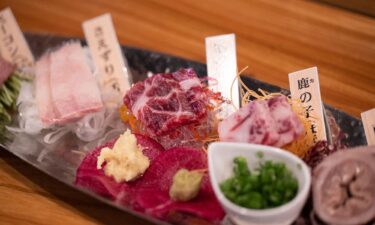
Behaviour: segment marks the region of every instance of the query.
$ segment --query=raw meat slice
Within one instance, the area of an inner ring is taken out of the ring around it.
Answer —
[[[15,67],[9,62],[4,59],[0,56],[0,86],[6,81],[13,71]]]
[[[144,177],[131,184],[132,188],[132,198],[130,203],[134,209],[147,213],[161,219],[167,219],[170,214],[177,212],[197,216],[212,222],[219,221],[224,217],[224,213],[214,194],[209,181],[208,175],[204,175],[198,196],[192,200],[185,202],[176,202],[171,200],[169,196],[169,189],[172,183],[173,176],[179,169],[184,168],[189,170],[202,169],[207,169],[207,158],[205,153],[201,150],[189,148],[180,148],[176,147],[165,151],[156,158],[144,175]]]
[[[220,123],[218,129],[219,136],[221,141],[243,142],[268,145],[280,147],[290,143],[304,133],[304,129],[302,124],[299,120],[297,116],[292,110],[285,96],[277,96],[267,100],[259,100],[253,101],[248,104],[235,113],[234,113]]]
[[[36,63],[35,69],[36,75],[35,87],[36,89],[36,99],[38,108],[39,116],[44,124],[49,125],[53,124],[55,119],[59,117],[59,116],[55,109],[52,98],[51,94],[50,81],[50,57],[48,53],[40,58]]]
[[[96,148],[91,152],[87,155],[81,163],[77,171],[75,184],[78,186],[84,187],[102,196],[110,198],[111,200],[115,200],[119,192],[121,192],[122,188],[127,189],[126,185],[120,184],[115,182],[112,178],[108,177],[104,174],[104,170],[99,170],[96,168],[97,164],[97,158],[100,154],[101,149],[105,147],[113,147],[115,141],[110,141],[104,145]]]
[[[188,124],[197,123],[207,116],[208,97],[201,83],[193,69],[181,69],[174,73],[157,74],[145,80],[134,85],[126,94],[124,98],[124,103],[141,123],[146,128],[146,133],[153,137],[165,134],[180,127]]]
[[[218,128],[219,136],[221,141],[246,142],[258,144],[267,144],[271,145],[276,143],[279,136],[276,131],[275,124],[272,122],[270,113],[267,107],[267,103],[264,101],[254,101],[245,106],[240,109],[235,113],[231,115],[220,123]]]
[[[217,222],[221,220],[225,214],[215,196],[209,181],[208,175],[204,175],[198,196],[192,200],[187,202],[175,202],[170,199],[169,194],[169,190],[174,175],[179,169],[184,168],[190,170],[207,168],[207,161],[206,154],[202,151],[196,149],[186,148],[174,148],[164,151],[161,145],[149,138],[142,135],[136,135],[138,144],[142,146],[144,154],[150,159],[150,166],[142,177],[134,181],[120,184],[115,182],[113,178],[105,176],[104,171],[96,169],[97,156],[100,154],[100,150],[105,147],[112,147],[115,141],[112,141],[103,146],[97,148],[85,157],[77,171],[75,184],[79,186],[84,187],[100,195],[111,199],[126,206],[130,206],[135,210],[147,213],[159,219],[168,219],[169,216],[176,213],[186,214],[199,217],[212,222]]]
[[[296,114],[292,111],[291,107],[287,100],[286,96],[277,96],[272,98],[267,101],[271,116],[275,122],[276,128],[277,133],[280,134],[278,141],[274,146],[282,146],[291,142],[296,139],[304,132],[304,128],[301,122],[298,118]]]
[[[105,175],[103,169],[97,170],[97,158],[99,155],[102,148],[107,147],[113,147],[115,140],[109,142],[102,146],[97,147],[84,158],[77,170],[76,179],[75,184],[88,189],[104,197],[110,198],[112,200],[124,203],[128,202],[127,201],[127,192],[129,189],[127,183],[118,183],[112,178]],[[165,151],[163,147],[152,139],[145,136],[136,134],[137,142],[142,148],[143,153],[149,158],[151,163],[160,153],[160,152]]]
[[[103,106],[99,89],[95,78],[91,72],[82,48],[79,42],[67,43],[57,51],[50,53],[50,89],[53,102],[59,115],[58,122],[63,123],[76,119],[88,113],[100,110]]]

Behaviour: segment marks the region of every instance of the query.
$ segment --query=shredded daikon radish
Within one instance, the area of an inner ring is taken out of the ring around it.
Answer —
[[[63,127],[63,128],[55,130],[46,134],[43,139],[44,143],[49,144],[53,144],[60,140],[60,139],[71,131],[71,128],[69,127]]]
[[[9,131],[18,133],[22,132],[34,135],[39,133],[43,128],[42,122],[39,117],[35,97],[33,93],[33,87],[32,83],[28,82],[21,82],[21,89],[19,95],[17,99],[17,103],[19,115],[19,128],[13,127],[6,127]]]
[[[96,113],[87,114],[79,120],[62,126],[56,125],[45,127],[39,117],[38,110],[35,98],[35,91],[32,82],[22,82],[21,90],[17,99],[18,111],[18,118],[17,125],[7,128],[10,132],[16,134],[12,144],[12,149],[25,153],[29,153],[36,156],[38,161],[41,162],[46,155],[55,149],[55,146],[65,141],[68,134],[74,134],[82,142],[79,149],[85,151],[90,150],[96,146],[102,144],[110,139],[121,133],[125,130],[125,126],[118,120],[117,110],[105,109]],[[35,149],[31,150],[30,144],[35,144]]]

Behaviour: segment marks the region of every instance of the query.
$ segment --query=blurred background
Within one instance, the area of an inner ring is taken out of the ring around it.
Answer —
[[[48,33],[65,36],[84,37],[81,25],[83,21],[107,12],[111,13],[119,40],[121,44],[167,53],[198,61],[205,62],[204,38],[207,36],[228,33],[235,33],[237,38],[238,67],[250,66],[246,73],[258,79],[287,88],[287,73],[313,66],[318,66],[321,81],[322,95],[325,102],[356,116],[375,105],[375,95],[368,84],[375,84],[375,20],[374,15],[375,1],[371,0],[344,1],[330,0],[311,1],[293,0],[278,1],[274,0],[241,0],[237,1],[193,0],[142,0],[138,1],[124,0],[90,0],[74,1],[52,0],[1,0],[0,8],[11,7],[23,31],[27,32]]]

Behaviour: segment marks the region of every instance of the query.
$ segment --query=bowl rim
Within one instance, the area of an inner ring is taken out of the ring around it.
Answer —
[[[273,216],[286,213],[292,210],[297,207],[299,203],[305,201],[307,196],[309,193],[311,185],[311,171],[309,167],[300,158],[293,154],[285,150],[278,148],[270,146],[254,144],[244,143],[222,142],[213,142],[208,147],[208,158],[210,181],[216,195],[219,201],[224,207],[237,214],[244,216],[258,217],[262,217]],[[218,181],[216,179],[215,172],[213,166],[213,160],[215,156],[215,150],[217,155],[219,154],[218,149],[213,149],[216,148],[228,147],[229,145],[232,149],[239,148],[246,148],[250,149],[246,152],[260,151],[264,151],[265,155],[268,151],[268,153],[285,156],[295,162],[301,165],[301,170],[306,181],[297,194],[292,200],[285,204],[274,208],[266,209],[251,209],[247,208],[237,205],[229,200],[225,196],[220,189]],[[301,209],[304,205],[302,203]]]

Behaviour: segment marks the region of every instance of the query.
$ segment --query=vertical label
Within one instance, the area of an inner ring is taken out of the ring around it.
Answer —
[[[301,102],[305,109],[305,115],[307,119],[311,121],[311,130],[314,136],[314,143],[320,140],[327,140],[323,112],[323,106],[321,98],[319,80],[317,67],[313,67],[306,69],[302,70],[291,73],[289,73],[289,80],[291,95],[292,99],[300,99]]]
[[[34,62],[34,58],[28,45],[24,37],[10,8],[8,7],[1,11],[0,12],[0,55],[6,60],[14,64],[18,67],[28,67],[32,66]]]
[[[106,105],[110,107],[115,107],[120,103],[124,94],[130,87],[130,71],[128,71],[126,59],[123,56],[115,31],[110,14],[105,14],[86,21],[83,24],[83,30],[91,52],[93,60],[99,73],[100,80],[100,85]]]
[[[375,145],[375,108],[368,111],[361,113],[361,117],[362,119],[363,125],[365,132],[366,138],[368,145]]]
[[[241,106],[240,105],[238,81],[236,79],[232,89],[231,86],[233,82],[237,75],[236,43],[234,34],[229,34],[227,35],[223,35],[207,37],[205,40],[206,46],[206,56],[208,76],[215,79],[213,80],[215,81],[209,80],[209,86],[213,88],[214,91],[219,91],[226,99],[230,99],[237,109]]]

